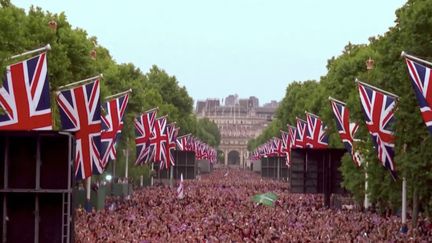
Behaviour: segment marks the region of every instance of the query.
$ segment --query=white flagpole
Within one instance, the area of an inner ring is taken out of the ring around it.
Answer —
[[[132,89],[130,89],[125,91],[109,96],[105,97],[105,100],[107,100],[119,97],[125,95],[129,93],[132,93]]]
[[[172,164],[170,167],[170,187],[173,187],[173,181],[174,167]]]
[[[346,103],[336,99],[330,96],[327,98],[331,101],[333,101],[341,104],[345,106],[346,106]]]
[[[432,63],[416,57],[411,55],[405,53],[407,52],[403,51],[402,50],[401,57],[405,57],[416,61],[421,62],[430,66],[432,66]]]
[[[28,51],[20,54],[15,55],[9,58],[9,59],[13,59],[27,55],[35,53],[40,52],[51,50],[51,48],[50,44],[47,44],[46,46],[33,50]]]
[[[390,92],[386,91],[374,86],[363,82],[357,79],[354,81],[365,86],[367,86],[371,88],[381,92],[388,95],[392,96],[398,99],[399,97],[399,96]]]
[[[125,152],[126,161],[125,162],[125,178],[128,179],[128,168],[129,166],[128,167],[129,162],[128,164],[129,154],[129,138],[127,138],[127,144]]]
[[[93,81],[97,79],[103,78],[103,74],[99,74],[99,75],[89,78],[78,81],[73,83],[67,84],[63,86],[58,87],[58,89],[56,90],[60,91],[64,89],[71,88],[71,87],[87,83]]]
[[[365,173],[365,189],[364,204],[364,208],[367,209],[368,209],[370,205],[368,195],[368,175],[367,171]],[[366,163],[366,170],[367,170],[367,161]]]
[[[307,114],[316,118],[320,118],[319,119],[321,118],[319,116],[309,112],[305,111],[305,114]]]
[[[90,203],[91,195],[91,176],[86,179],[86,205],[89,205],[91,209],[91,201]],[[88,209],[87,207],[86,210]]]
[[[406,179],[407,178],[403,177],[402,188],[402,225],[405,225],[406,223],[406,206],[407,208],[406,203]]]
[[[155,163],[151,162],[151,171],[150,175],[151,179],[151,186],[155,185],[154,184],[153,172],[154,170],[154,164]]]

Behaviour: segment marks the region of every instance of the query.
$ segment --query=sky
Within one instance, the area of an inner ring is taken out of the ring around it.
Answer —
[[[327,60],[334,56],[340,55],[345,45],[349,42],[356,44],[368,43],[368,37],[384,34],[394,23],[396,10],[405,4],[406,0],[301,0],[158,0],[128,0],[118,1],[96,0],[76,0],[70,1],[48,0],[12,0],[13,4],[27,10],[32,5],[39,6],[43,9],[55,13],[65,12],[68,20],[72,26],[85,29],[90,36],[96,36],[99,44],[107,48],[118,63],[132,63],[146,73],[154,64],[177,78],[180,84],[185,86],[189,94],[195,101],[208,98],[224,98],[230,94],[238,94],[242,99],[253,95],[259,98],[261,104],[273,100],[280,100],[284,97],[287,85],[292,81],[317,80],[326,73]]]

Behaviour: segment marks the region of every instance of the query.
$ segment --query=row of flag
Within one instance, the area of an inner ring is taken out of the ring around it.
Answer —
[[[100,100],[100,76],[98,76],[60,87],[56,92],[56,99],[59,109],[62,130],[74,133],[76,144],[74,166],[76,179],[85,179],[94,174],[101,174],[107,166],[108,162],[117,158],[116,145],[119,139],[124,123],[124,116],[127,106],[131,89],[108,97],[101,107]],[[26,60],[7,66],[5,78],[3,85],[0,89],[0,130],[52,130],[52,116],[48,77],[47,58],[46,51],[38,55]],[[150,162],[161,163],[160,168],[168,168],[176,164],[173,155],[174,150],[194,151],[199,159],[207,159],[214,162],[216,158],[216,150],[199,140],[188,135],[177,138],[178,133],[180,128],[176,127],[175,123],[167,124],[167,116],[156,118],[157,109],[152,109],[137,117],[135,121],[137,156],[136,164]]]
[[[194,137],[189,134],[177,137],[179,129],[175,127],[175,123],[167,124],[167,116],[156,118],[157,108],[155,108],[145,112],[134,120],[136,137],[135,141],[136,145],[136,159],[135,164],[139,165],[149,162],[161,163],[161,168],[164,167],[167,169],[175,164],[172,151],[176,149],[182,151],[190,151],[195,152],[195,158],[199,160],[208,160],[212,163],[216,161],[216,150],[205,143]]]
[[[384,167],[388,169],[395,180],[397,177],[394,156],[395,138],[393,126],[395,119],[394,114],[397,103],[398,96],[363,82],[356,80],[360,97],[360,102],[364,115],[367,128],[371,136],[378,158]],[[320,117],[314,114],[306,112],[306,121],[300,118],[296,118],[297,123],[295,127],[288,125],[288,131],[281,131],[281,138],[273,138],[253,151],[251,158],[255,160],[265,157],[279,156],[280,157],[286,157],[286,163],[289,167],[291,160],[291,148],[306,148],[319,149],[328,147],[328,136],[326,133],[326,128]],[[431,70],[432,64],[419,58],[402,53],[405,58],[414,91],[418,101],[423,119],[430,133],[432,134],[432,75]],[[355,135],[359,125],[350,121],[349,109],[345,103],[329,96],[330,102],[339,135],[346,149],[351,155],[356,166],[361,166],[362,158],[361,154],[354,148]]]

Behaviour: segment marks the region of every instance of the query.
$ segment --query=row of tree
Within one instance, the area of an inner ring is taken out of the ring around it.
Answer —
[[[22,9],[16,7],[7,0],[0,0],[0,66],[3,73],[6,65],[12,63],[8,58],[12,55],[43,46],[49,43],[53,50],[48,52],[49,78],[52,95],[52,100],[55,100],[54,91],[60,86],[92,76],[103,73],[105,78],[101,84],[101,98],[132,88],[133,92],[130,98],[125,118],[125,125],[121,141],[118,146],[118,151],[129,148],[131,154],[135,154],[133,118],[152,107],[159,107],[159,114],[169,114],[168,120],[177,122],[177,126],[182,128],[179,135],[191,133],[211,146],[217,146],[220,141],[220,135],[216,125],[208,120],[198,120],[193,113],[193,100],[189,95],[185,87],[180,86],[177,79],[155,65],[146,74],[130,63],[117,64],[107,49],[97,44],[97,38],[88,35],[84,29],[74,28],[68,22],[64,13],[54,14],[35,7],[30,8],[27,13]],[[117,167],[117,175],[123,175],[125,167],[123,153],[119,152]],[[132,177],[149,171],[146,167],[133,167],[129,170]],[[60,129],[60,124],[57,107],[52,101],[52,107],[55,118],[54,129]],[[128,137],[129,144],[126,143]]]
[[[341,169],[343,176],[343,186],[349,190],[358,202],[362,202],[365,191],[365,171],[369,177],[368,194],[373,203],[380,209],[390,209],[397,210],[401,204],[401,181],[394,181],[378,160],[365,124],[358,91],[354,81],[356,78],[396,94],[401,98],[397,101],[396,121],[394,125],[396,138],[395,157],[396,168],[401,178],[406,177],[408,184],[408,198],[412,200],[412,209],[416,212],[420,207],[428,213],[432,210],[432,191],[429,187],[432,183],[432,139],[421,117],[419,109],[411,83],[405,62],[401,57],[401,50],[428,60],[432,60],[432,1],[426,0],[409,0],[405,5],[396,11],[396,24],[387,31],[384,35],[370,38],[368,44],[355,45],[350,43],[345,47],[341,55],[328,60],[327,69],[327,74],[321,77],[319,81],[311,80],[300,82],[296,81],[289,84],[286,90],[286,94],[277,111],[276,118],[259,137],[250,141],[248,145],[251,150],[279,133],[280,128],[286,130],[286,124],[296,125],[296,116],[304,117],[304,111],[307,110],[320,116],[328,127],[327,131],[330,136],[330,147],[343,147],[336,128],[328,97],[331,96],[345,102],[351,113],[351,121],[361,124],[356,136],[366,142],[356,145],[365,157],[368,165],[357,169],[349,155],[344,157]],[[369,58],[373,59],[375,64],[373,69],[367,69],[365,63]]]

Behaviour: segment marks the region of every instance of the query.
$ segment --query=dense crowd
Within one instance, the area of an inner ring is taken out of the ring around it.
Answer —
[[[302,194],[290,194],[287,183],[262,179],[257,175],[247,171],[231,169],[231,170],[220,169],[202,176],[200,180],[184,181],[185,198],[177,199],[176,188],[165,186],[148,187],[134,192],[130,199],[122,201],[114,199],[107,200],[107,209],[91,213],[77,209],[75,223],[75,242],[229,242],[252,242],[325,241],[362,242],[399,241],[432,242],[431,223],[424,218],[420,219],[422,227],[411,229],[405,234],[399,232],[401,219],[395,216],[383,217],[374,213],[355,210],[328,209],[323,206],[322,195]],[[258,205],[250,200],[253,195],[272,191],[279,196],[273,207]]]

